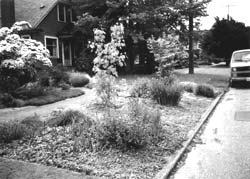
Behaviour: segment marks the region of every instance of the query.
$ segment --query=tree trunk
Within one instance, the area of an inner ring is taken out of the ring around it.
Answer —
[[[194,57],[193,52],[193,14],[194,13],[190,12],[189,19],[189,74],[194,74],[194,66],[193,55]],[[190,5],[192,2],[192,0],[189,0]]]

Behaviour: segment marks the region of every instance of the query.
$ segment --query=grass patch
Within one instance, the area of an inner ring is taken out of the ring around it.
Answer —
[[[39,106],[54,103],[65,99],[70,98],[76,97],[84,94],[84,91],[83,91],[79,89],[71,89],[67,90],[55,90],[49,91],[45,94],[47,95],[36,97],[37,98],[33,98],[23,101],[25,102],[24,105],[26,106],[28,105]]]
[[[180,82],[185,81],[193,82],[199,84],[208,84],[214,86],[216,88],[224,89],[228,88],[228,83],[229,77],[225,75],[226,76],[221,75],[211,74],[203,74],[199,73],[193,74],[187,74],[176,72],[174,72],[174,73]]]

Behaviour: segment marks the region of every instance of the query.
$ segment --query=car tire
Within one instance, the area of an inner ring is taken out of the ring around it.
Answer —
[[[229,87],[234,88],[235,86],[235,82],[234,81],[230,79],[229,83]]]

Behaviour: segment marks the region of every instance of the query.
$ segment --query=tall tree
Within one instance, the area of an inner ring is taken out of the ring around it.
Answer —
[[[193,74],[194,72],[193,48],[193,44],[194,28],[198,28],[199,26],[199,24],[198,23],[194,24],[194,20],[199,17],[208,15],[206,13],[206,8],[208,4],[211,0],[177,0],[175,7],[179,12],[182,16],[184,21],[188,21],[188,29],[184,27],[183,30],[184,33],[187,29],[188,30],[189,48],[189,74]]]
[[[202,49],[209,55],[213,55],[219,58],[224,58],[227,64],[228,65],[229,65],[231,56],[233,51],[243,49],[249,48],[250,46],[249,42],[250,36],[250,27],[246,27],[245,24],[236,21],[231,18],[232,19],[222,19],[220,20],[217,16],[216,21],[212,27],[212,29],[206,33],[201,45],[202,45]]]
[[[141,47],[145,46],[146,47],[139,50],[147,48],[143,42],[146,39],[152,35],[158,36],[165,32],[168,34],[171,32],[176,32],[180,34],[188,34],[188,27],[186,26],[186,22],[190,22],[189,34],[190,60],[190,69],[193,70],[192,55],[193,51],[192,47],[193,31],[193,19],[206,15],[205,11],[207,3],[212,0],[71,0],[75,3],[79,13],[86,13],[78,20],[78,25],[83,28],[90,27],[100,27],[105,30],[108,30],[110,26],[119,20],[124,22],[125,30],[125,41],[131,49],[126,49],[130,52],[135,52],[132,43],[136,43]]]

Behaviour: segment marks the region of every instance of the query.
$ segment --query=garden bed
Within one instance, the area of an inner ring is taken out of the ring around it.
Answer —
[[[111,148],[96,151],[94,150],[85,150],[81,149],[75,150],[75,142],[71,135],[71,126],[61,127],[52,127],[44,126],[42,132],[34,138],[15,141],[9,144],[1,145],[0,150],[4,151],[4,157],[55,166],[80,172],[84,172],[89,175],[111,178],[151,178],[168,162],[168,158],[174,155],[177,150],[181,148],[184,141],[187,140],[189,132],[194,129],[196,125],[199,121],[202,114],[213,100],[210,98],[200,97],[190,93],[184,93],[179,105],[175,107],[169,106],[162,106],[149,99],[140,99],[142,103],[146,105],[149,110],[159,110],[161,114],[161,124],[164,130],[163,139],[158,142],[157,145],[148,145],[146,148],[137,150],[123,150]],[[87,110],[83,113],[92,117],[105,111],[99,106],[94,103],[87,107]],[[118,112],[123,110],[128,103],[130,97],[120,97],[116,100],[119,102],[119,107]]]
[[[73,89],[63,90],[59,88],[54,88],[47,91],[43,94],[40,96],[30,98],[25,100],[19,99],[13,99],[13,104],[14,102],[16,107],[33,106],[40,106],[53,103],[64,100],[68,98],[71,98],[83,95],[85,94],[83,90],[79,89]],[[6,106],[0,104],[0,109],[2,108],[6,108]]]

